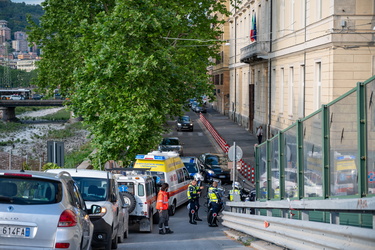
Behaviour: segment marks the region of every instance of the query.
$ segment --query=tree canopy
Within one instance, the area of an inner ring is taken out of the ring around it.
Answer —
[[[95,166],[108,160],[132,160],[137,153],[146,153],[156,147],[165,131],[163,126],[169,118],[180,114],[187,99],[204,95],[212,96],[212,85],[208,84],[209,78],[207,68],[210,64],[209,58],[216,57],[218,45],[217,37],[222,33],[217,27],[220,22],[213,13],[227,13],[225,1],[209,0],[176,0],[172,1],[162,0],[141,0],[127,1],[105,0],[48,0],[41,4],[46,12],[40,19],[40,25],[34,24],[29,39],[41,45],[43,59],[39,62],[38,86],[44,88],[60,88],[62,94],[70,98],[69,106],[75,114],[81,116],[92,134],[93,142],[97,150],[93,160]]]

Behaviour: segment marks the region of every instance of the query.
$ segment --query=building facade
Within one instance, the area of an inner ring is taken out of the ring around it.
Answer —
[[[375,2],[371,0],[350,0],[346,1],[336,0],[325,1],[321,0],[250,0],[231,7],[232,15],[229,20],[230,26],[229,31],[231,40],[229,61],[230,77],[230,94],[229,117],[236,122],[254,132],[258,126],[263,125],[265,139],[290,126],[299,119],[312,113],[321,107],[355,87],[357,82],[363,81],[375,74]]]
[[[230,39],[229,34],[229,24],[230,23],[226,22],[218,27],[222,32],[220,39],[222,42],[216,59],[213,60],[214,66],[208,67],[209,74],[212,75],[212,84],[214,84],[214,93],[216,98],[213,102],[213,107],[221,113],[226,115],[229,114],[229,59],[229,43],[227,42]],[[215,13],[217,14],[219,20],[223,20],[227,21],[227,17],[219,13]],[[229,10],[230,6],[230,1],[228,0],[226,2],[227,9]]]

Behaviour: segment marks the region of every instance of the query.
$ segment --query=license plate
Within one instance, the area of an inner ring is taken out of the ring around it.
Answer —
[[[226,176],[224,175],[220,175],[219,178],[226,178]]]
[[[5,237],[30,237],[30,228],[26,227],[5,226],[4,226],[0,227],[0,236]]]

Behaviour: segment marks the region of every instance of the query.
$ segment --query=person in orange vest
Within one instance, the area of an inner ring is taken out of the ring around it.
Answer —
[[[169,205],[169,196],[168,189],[169,185],[167,183],[163,183],[157,197],[156,209],[158,210],[159,214],[159,234],[171,234],[174,232],[170,230],[168,223],[169,219],[168,209]],[[163,228],[163,226],[165,228],[165,232]]]

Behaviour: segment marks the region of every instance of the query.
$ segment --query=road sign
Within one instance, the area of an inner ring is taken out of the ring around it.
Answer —
[[[240,160],[242,158],[243,154],[243,153],[242,149],[238,146],[231,146],[228,151],[228,157],[230,161],[236,161],[236,162]],[[236,158],[235,156],[236,154]]]

